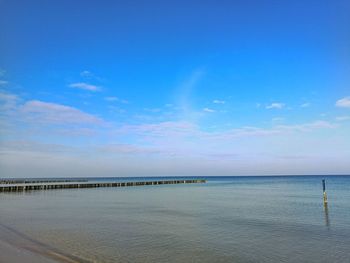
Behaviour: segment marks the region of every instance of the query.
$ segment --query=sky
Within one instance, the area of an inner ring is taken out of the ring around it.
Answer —
[[[350,0],[317,0],[255,1],[251,0],[187,1],[66,1],[38,1],[0,0],[0,177],[145,176],[303,175],[308,174],[350,174]]]

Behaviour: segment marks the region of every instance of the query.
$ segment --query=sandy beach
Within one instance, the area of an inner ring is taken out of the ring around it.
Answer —
[[[18,263],[23,262],[24,258],[26,263],[49,263],[60,262],[55,260],[54,260],[36,253],[30,251],[23,248],[19,248],[12,245],[2,240],[0,240],[0,262],[3,263],[9,263],[7,262]]]
[[[89,262],[82,259],[69,255],[64,254],[64,253],[42,243],[33,239],[18,231],[7,226],[0,224],[0,263],[6,263],[10,262],[13,263],[22,262],[25,258],[25,262],[32,263],[45,263],[62,262],[66,263]]]

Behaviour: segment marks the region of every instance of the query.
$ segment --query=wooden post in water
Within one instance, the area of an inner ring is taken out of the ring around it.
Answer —
[[[323,191],[323,198],[324,204],[325,206],[329,203],[328,202],[326,191],[325,179],[322,179]]]

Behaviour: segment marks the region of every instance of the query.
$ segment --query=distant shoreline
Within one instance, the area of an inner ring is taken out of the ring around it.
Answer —
[[[110,179],[112,180],[116,179],[121,180],[140,180],[138,179],[147,180],[152,180],[152,178],[173,179],[180,179],[180,178],[185,180],[189,179],[224,178],[229,178],[236,177],[240,178],[242,177],[246,178],[255,177],[333,177],[333,176],[337,177],[350,176],[350,174],[269,174],[261,174],[263,175],[255,174],[251,174],[249,175],[195,175],[191,176],[189,175],[181,176],[183,175],[165,176],[108,176],[104,176],[98,177],[94,176],[82,177],[84,176],[64,177],[22,177],[24,176],[16,177],[0,177],[0,182],[9,180],[18,181],[18,180],[25,181],[38,181],[42,180],[55,181],[60,182],[65,181],[69,182],[80,181],[101,180],[102,179],[106,180]]]

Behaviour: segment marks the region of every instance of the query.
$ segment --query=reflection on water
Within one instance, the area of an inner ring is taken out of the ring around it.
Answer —
[[[332,195],[331,216],[326,205],[320,212],[320,177],[267,177],[209,178],[208,184],[190,185],[174,185],[135,187],[125,189],[115,188],[78,189],[29,192],[25,194],[0,194],[0,222],[58,250],[90,261],[101,262],[172,262],[199,262],[272,263],[276,262],[295,263],[303,262],[316,263],[347,263],[350,255],[350,177],[337,177],[327,178],[328,192]]]
[[[325,223],[328,229],[329,231],[330,229],[330,223],[329,214],[328,203],[324,203],[324,209]]]

